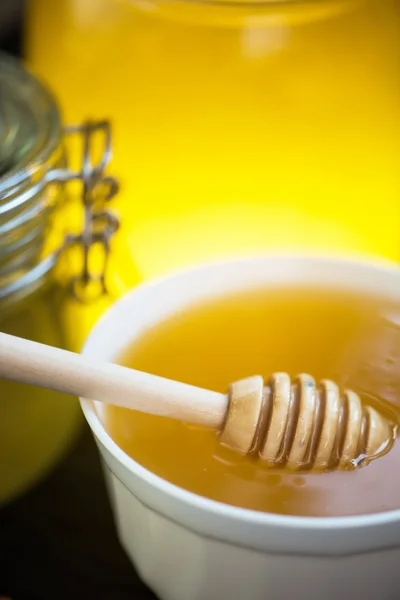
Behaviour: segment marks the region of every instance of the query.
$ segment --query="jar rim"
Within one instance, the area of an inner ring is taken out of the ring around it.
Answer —
[[[320,4],[332,2],[332,0],[179,0],[183,3],[188,4],[197,4],[214,5],[232,7],[244,6],[247,7],[268,7],[272,8],[277,7],[281,7],[286,5],[305,4]]]
[[[177,21],[209,26],[244,26],[248,27],[269,26],[275,27],[280,25],[291,26],[335,17],[352,10],[361,2],[366,0],[117,0],[126,6],[130,5],[136,10],[157,11],[157,16]]]

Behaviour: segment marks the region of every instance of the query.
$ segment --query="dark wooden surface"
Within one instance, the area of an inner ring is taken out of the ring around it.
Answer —
[[[97,451],[89,431],[86,426],[83,434],[66,459],[44,480],[34,490],[0,510],[0,595],[16,600],[155,600],[155,596],[141,582],[119,545],[115,532]]]

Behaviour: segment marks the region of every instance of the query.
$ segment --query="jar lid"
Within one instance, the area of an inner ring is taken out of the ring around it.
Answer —
[[[58,108],[54,100],[47,90],[26,70],[21,66],[19,62],[3,54],[0,54],[0,194],[4,189],[33,176],[34,170],[52,154],[58,145],[61,131],[61,122]]]
[[[50,215],[56,203],[47,189],[45,177],[55,164],[60,162],[61,120],[57,105],[50,93],[16,60],[0,53],[0,298],[8,293],[9,285],[19,280],[38,263],[46,237],[46,232]]]

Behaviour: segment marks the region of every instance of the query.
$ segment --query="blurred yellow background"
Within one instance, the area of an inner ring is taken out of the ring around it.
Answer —
[[[62,319],[62,344],[79,351],[94,321],[112,301],[141,280],[205,260],[266,251],[380,256],[396,260],[400,258],[400,12],[398,0],[307,0],[246,2],[163,0],[29,0],[25,28],[25,55],[28,66],[52,89],[61,105],[65,123],[75,123],[87,118],[112,118],[115,157],[110,170],[121,180],[121,191],[115,203],[123,225],[113,245],[108,280],[110,294],[86,306],[71,299],[59,306],[56,320]],[[17,446],[21,450],[20,467],[11,462],[2,483],[2,497],[34,477],[59,453],[77,419],[78,405],[70,405],[62,414],[51,398],[33,403],[23,389],[24,403],[9,402],[4,425],[11,434],[2,438],[9,456]],[[76,201],[58,216],[57,236],[81,224],[82,205]],[[33,329],[25,328],[27,337],[51,334],[42,313],[33,303],[29,313]],[[60,277],[81,269],[82,255],[79,251],[66,257]],[[12,387],[3,397],[17,394]],[[49,429],[35,423],[52,423]]]

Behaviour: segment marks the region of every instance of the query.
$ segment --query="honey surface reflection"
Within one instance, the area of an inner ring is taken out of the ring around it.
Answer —
[[[258,289],[197,305],[175,315],[147,332],[118,361],[127,366],[225,393],[230,382],[257,373],[266,377],[274,371],[286,371],[292,376],[300,372],[311,373],[316,379],[329,378],[344,386],[349,385],[379,410],[398,420],[400,412],[400,309],[379,297],[367,297],[361,293],[315,288],[286,287],[277,289]],[[400,443],[396,443],[390,452],[367,466],[351,472],[334,471],[321,474],[270,469],[260,462],[241,457],[220,445],[214,432],[196,426],[108,406],[105,416],[107,430],[124,451],[149,470],[180,487],[221,502],[252,509],[283,514],[315,516],[336,516],[362,514],[400,508],[400,478],[396,476],[400,463]]]

